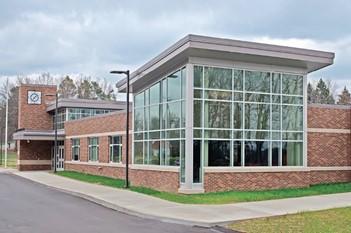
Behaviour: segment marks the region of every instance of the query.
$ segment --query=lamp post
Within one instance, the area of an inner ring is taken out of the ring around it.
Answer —
[[[112,71],[109,73],[114,74],[123,74],[127,76],[127,85],[126,89],[127,99],[127,105],[126,112],[127,110],[126,116],[127,120],[126,118],[126,179],[125,188],[129,188],[129,93],[129,89],[130,71],[128,70],[124,71]]]
[[[54,128],[55,133],[54,150],[54,173],[56,173],[56,164],[58,149],[58,142],[57,137],[58,139],[57,132],[57,127],[58,109],[58,93],[57,90],[55,94],[47,94],[44,96],[48,96],[55,97],[55,111]]]

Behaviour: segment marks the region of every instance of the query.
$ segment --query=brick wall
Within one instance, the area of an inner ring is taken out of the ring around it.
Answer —
[[[51,142],[47,141],[19,141],[17,142],[18,148],[18,159],[20,163],[22,159],[23,160],[34,160],[38,162],[40,162],[40,160],[51,160],[51,146],[52,146]],[[42,165],[38,164],[26,165],[19,164],[17,168],[22,171],[25,170],[47,170],[51,169],[51,165]]]
[[[124,179],[125,175],[125,169],[121,167],[116,167],[99,165],[79,164],[69,163],[65,163],[65,170],[81,172],[91,174],[103,176],[112,177],[122,179]]]
[[[212,192],[232,190],[256,190],[275,189],[284,188],[305,187],[309,186],[310,182],[310,172],[205,172],[204,183],[204,188],[206,192]]]
[[[341,171],[343,170],[339,171],[311,171],[311,179],[310,183],[313,184],[330,183],[347,182],[351,182],[351,170],[347,171]]]
[[[351,129],[351,108],[347,106],[331,105],[326,105],[312,104],[308,106],[308,128],[318,128],[341,129]]]
[[[320,129],[320,132],[308,132],[308,166],[351,166],[351,108],[346,106],[324,105],[310,105],[308,108],[308,129]],[[323,132],[323,130],[332,130],[332,132]]]
[[[50,94],[56,94],[56,86],[40,85],[21,85],[19,88],[19,101],[18,105],[19,109],[18,110],[19,114],[18,119],[18,127],[19,129],[23,128],[27,129],[46,130],[53,128],[53,124],[52,117],[46,113],[47,103],[54,100],[55,97],[47,96],[45,95]],[[27,104],[27,99],[28,91],[40,91],[42,100],[40,105]]]

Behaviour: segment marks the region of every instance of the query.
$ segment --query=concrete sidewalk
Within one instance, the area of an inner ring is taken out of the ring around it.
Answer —
[[[201,205],[179,204],[163,200],[146,195],[130,191],[82,182],[40,171],[41,172],[14,172],[12,173],[22,177],[63,191],[92,201],[102,205],[122,212],[147,218],[156,219],[163,221],[202,226],[207,227],[215,225],[221,225],[232,221],[296,213],[304,211],[310,211],[341,207],[351,206],[351,193],[336,194],[294,198],[266,201],[252,202],[218,205]]]

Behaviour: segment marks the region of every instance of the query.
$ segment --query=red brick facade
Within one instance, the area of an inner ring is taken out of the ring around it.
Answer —
[[[46,114],[47,103],[52,101],[56,98],[53,96],[46,96],[49,95],[54,95],[56,92],[56,86],[38,85],[33,85],[27,84],[29,85],[21,85],[19,88],[19,101],[18,110],[19,114],[18,119],[18,129],[23,129],[21,128],[27,129],[44,130],[53,129],[53,122],[52,117],[48,114]],[[42,100],[40,105],[28,104],[27,99],[28,91],[37,91],[41,92],[41,98]]]
[[[52,95],[56,93],[56,86],[40,85],[33,85],[28,84],[19,86],[18,119],[18,129],[35,130],[49,130],[53,128],[53,123],[52,116],[46,113],[47,103],[53,101],[55,97],[46,95]],[[20,141],[17,141],[18,157],[18,170],[50,170],[52,165],[46,161],[51,160],[51,150],[52,142],[48,141],[41,141],[24,140]],[[41,92],[41,104],[28,104],[28,91],[36,91]],[[26,162],[31,160],[28,165]],[[46,165],[42,164],[46,162]]]
[[[275,172],[273,168],[268,171],[256,170],[251,171],[246,168],[247,172],[231,170],[226,172],[222,171],[206,170],[203,178],[205,192],[232,190],[255,190],[300,187],[305,187],[315,183],[351,182],[351,107],[320,105],[309,105],[308,110],[307,159],[308,167],[298,171],[289,168],[285,171],[281,168]],[[122,111],[65,122],[65,169],[112,177],[125,178],[125,151],[125,130],[126,114]],[[54,99],[45,95],[50,94],[55,94],[56,86],[24,85],[19,88],[19,128],[42,130],[52,129],[52,117],[46,113],[47,102]],[[162,191],[177,192],[179,187],[179,172],[175,169],[168,170],[161,167],[130,166],[130,178],[132,185],[148,187]],[[50,164],[52,141],[29,141],[23,140],[18,142],[18,148],[19,170],[33,170],[52,169]],[[122,164],[110,163],[109,138],[113,135],[122,135]],[[88,162],[88,137],[99,137],[99,153],[98,162]],[[42,91],[42,105],[27,105],[27,91]],[[80,161],[72,161],[72,138],[80,138]],[[129,152],[131,164],[132,158],[132,134],[130,134]],[[129,121],[132,122],[132,115]]]
[[[299,171],[297,172],[214,172],[206,172],[204,180],[204,188],[206,192],[226,191],[231,190],[261,190],[272,189],[285,188],[306,187],[310,185],[310,172]]]

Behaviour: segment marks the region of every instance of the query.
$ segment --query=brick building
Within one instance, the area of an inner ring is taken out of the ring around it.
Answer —
[[[128,148],[130,152],[130,178],[132,185],[143,186],[170,192],[192,193],[231,190],[251,190],[309,186],[314,183],[351,182],[351,106],[321,105],[307,105],[307,74],[333,63],[334,54],[326,52],[208,37],[188,35],[131,74],[131,89],[134,96],[129,131],[132,139]],[[121,178],[125,177],[125,141],[126,103],[59,99],[59,129],[60,149],[57,158],[57,170],[63,169]],[[53,120],[55,107],[49,94],[55,93],[55,86],[21,86],[19,105],[19,131],[13,136],[18,142],[18,166],[19,170],[50,169],[53,139]],[[125,91],[127,83],[123,80],[116,85],[121,92]]]

